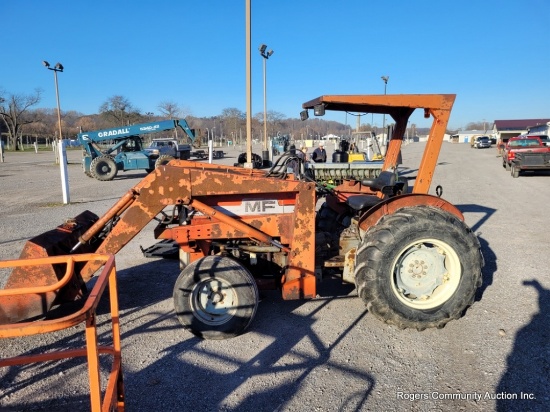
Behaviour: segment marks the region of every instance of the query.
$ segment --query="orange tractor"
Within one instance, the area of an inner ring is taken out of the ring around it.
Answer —
[[[154,232],[156,239],[169,239],[178,245],[181,269],[173,294],[175,312],[183,326],[198,336],[209,339],[223,339],[241,334],[250,325],[258,306],[258,288],[280,288],[284,299],[315,298],[317,285],[325,269],[341,274],[343,281],[355,283],[359,295],[373,315],[385,322],[403,328],[443,327],[450,320],[459,318],[473,302],[476,290],[480,286],[483,261],[478,240],[465,223],[460,211],[444,199],[428,194],[455,95],[327,95],[303,104],[302,119],[308,118],[309,110],[320,116],[326,110],[389,114],[396,123],[383,164],[376,168],[349,163],[346,170],[335,168],[333,177],[329,165],[323,169],[307,164],[291,153],[284,153],[268,171],[176,160],[156,169],[130,190],[102,217],[86,211],[55,229],[28,241],[20,259],[86,253],[113,254],[118,252],[153,219],[160,221]],[[44,316],[51,308],[82,299],[86,296],[86,285],[103,263],[94,260],[76,264],[75,276],[59,292],[42,295],[0,297],[0,324]],[[413,188],[404,191],[404,181],[397,176],[397,162],[408,119],[415,109],[422,109],[426,118],[433,117],[433,123]],[[33,268],[21,267],[11,273],[6,289],[53,283],[65,273],[63,266],[52,264]]]

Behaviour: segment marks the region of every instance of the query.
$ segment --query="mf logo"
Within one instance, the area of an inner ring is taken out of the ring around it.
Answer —
[[[245,208],[245,213],[273,213],[275,208],[276,208],[277,204],[276,200],[263,200],[247,201],[243,201]]]

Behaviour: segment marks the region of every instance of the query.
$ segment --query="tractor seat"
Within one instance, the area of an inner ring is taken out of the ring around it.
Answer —
[[[387,195],[394,194],[394,190],[396,183],[396,176],[394,172],[388,171],[383,171],[374,179],[365,179],[361,181],[361,184],[368,187],[374,191],[379,191]]]
[[[374,179],[366,179],[361,181],[361,184],[368,187],[375,192],[382,192],[387,197],[396,195],[403,187],[403,182],[396,182],[396,173],[389,171],[382,171],[379,176]],[[357,211],[372,207],[385,199],[381,199],[377,196],[364,194],[364,195],[349,196],[346,202],[351,208]]]
[[[357,195],[353,196],[347,197],[346,204],[354,210],[358,211],[369,208],[377,204],[383,200],[374,195]]]

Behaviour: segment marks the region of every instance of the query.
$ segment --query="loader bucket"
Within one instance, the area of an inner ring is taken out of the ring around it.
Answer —
[[[81,299],[84,288],[84,283],[78,275],[83,264],[75,265],[75,276],[58,293],[52,292],[38,295],[26,295],[0,296],[0,324],[12,323],[44,316],[50,309],[55,304]],[[69,220],[55,229],[41,234],[27,241],[19,259],[29,259],[70,254],[71,249],[78,241],[78,237],[88,229],[99,218],[90,211],[85,211],[76,217]],[[14,268],[6,283],[5,289],[10,289],[32,287],[48,285],[56,282],[63,277],[65,270],[65,265],[45,265],[18,267]],[[94,252],[94,244],[87,244],[79,249],[79,253],[87,253]]]

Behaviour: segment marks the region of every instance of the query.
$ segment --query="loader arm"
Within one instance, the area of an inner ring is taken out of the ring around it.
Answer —
[[[149,174],[122,197],[101,218],[87,211],[69,228],[58,228],[54,234],[49,232],[29,241],[21,254],[21,258],[40,257],[73,253],[107,253],[116,254],[167,207],[185,208],[199,215],[197,222],[189,220],[182,226],[175,222],[171,228],[159,222],[160,229],[155,230],[155,236],[176,240],[182,248],[202,248],[202,252],[192,255],[198,258],[209,253],[208,245],[217,240],[242,239],[252,242],[262,248],[276,249],[289,258],[284,267],[283,291],[286,298],[310,297],[315,295],[315,233],[310,223],[314,221],[316,196],[314,184],[291,179],[268,177],[264,171],[178,160],[174,160]],[[8,301],[0,297],[0,324],[44,315],[56,302],[66,302],[82,298],[82,287],[100,269],[102,262],[90,261],[75,271],[78,275],[62,294],[52,294],[45,298],[37,295],[36,301]],[[51,283],[62,273],[62,268],[42,267],[38,272],[32,273],[23,270],[12,274],[9,279],[9,288],[36,285],[39,278]],[[241,216],[225,211],[223,203],[246,202],[248,198],[251,206],[247,216]],[[263,211],[258,205],[265,205]]]
[[[286,298],[297,298],[303,295],[314,295],[315,234],[309,223],[315,219],[315,184],[298,181],[266,177],[265,172],[249,169],[175,160],[149,174],[122,198],[78,240],[84,244],[94,236],[112,219],[120,216],[117,223],[97,248],[96,253],[116,253],[121,249],[167,206],[177,205],[186,206],[199,212],[208,219],[208,223],[197,225],[204,232],[209,233],[205,239],[203,234],[191,236],[191,241],[209,241],[227,238],[246,238],[255,242],[277,248],[290,256],[284,280],[283,291]],[[228,201],[263,195],[283,197],[292,204],[292,211],[283,216],[277,213],[267,213],[263,215],[253,215],[250,219],[240,216],[233,216],[221,208],[212,206]],[[188,231],[190,226],[178,226],[172,229],[160,227],[155,232],[157,236],[175,240],[185,247],[189,246],[188,235],[182,240],[181,232]],[[96,262],[89,262],[80,273],[83,280],[88,281],[100,267]]]
[[[274,245],[288,252],[290,250],[283,246],[261,231],[210,207],[193,198],[193,193],[207,193],[214,192],[219,195],[221,190],[213,189],[208,190],[205,186],[216,185],[208,179],[200,182],[204,167],[197,168],[195,162],[180,161],[160,168],[146,176],[140,183],[133,188],[110,209],[86,232],[79,238],[79,242],[72,250],[77,251],[80,244],[85,244],[96,235],[114,218],[119,218],[117,223],[97,248],[97,253],[110,253],[115,254],[119,251],[129,242],[152,220],[167,206],[174,205],[183,205],[190,206],[211,217],[219,220],[247,234],[249,238]],[[81,271],[82,278],[86,283],[99,268],[96,262],[89,262]],[[226,174],[222,168],[212,168],[214,172],[212,177],[219,174],[218,179],[231,180],[236,176]],[[243,177],[249,176],[248,172],[243,173],[243,168],[231,168],[237,176]],[[241,193],[239,191],[228,189],[227,194]],[[255,175],[260,178],[264,175],[260,173]],[[229,183],[223,185],[228,187]]]

